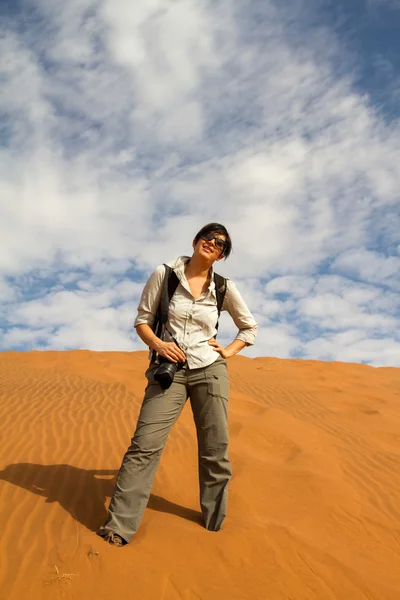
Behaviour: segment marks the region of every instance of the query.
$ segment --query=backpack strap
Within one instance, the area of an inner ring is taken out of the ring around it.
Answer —
[[[156,314],[155,320],[153,324],[153,330],[156,336],[161,338],[163,331],[168,319],[169,305],[171,299],[179,283],[179,280],[174,270],[166,264],[164,264],[165,269],[165,273],[162,285],[160,301]],[[153,350],[151,356],[151,362],[155,362],[156,354],[155,350]]]
[[[163,327],[166,324],[168,319],[169,305],[172,297],[175,292],[177,287],[179,283],[179,280],[175,272],[172,268],[165,264],[165,274],[163,282],[162,291],[160,299],[159,310],[159,316]]]
[[[222,308],[227,288],[226,279],[220,275],[214,272],[214,278],[216,293],[218,317],[216,325],[217,332],[219,325],[219,318]]]

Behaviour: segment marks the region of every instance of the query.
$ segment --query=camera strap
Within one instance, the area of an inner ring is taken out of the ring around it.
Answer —
[[[170,335],[170,336],[173,341],[177,346],[180,350],[181,348],[179,344],[176,339],[165,325],[164,327],[163,335],[164,337],[165,331]]]

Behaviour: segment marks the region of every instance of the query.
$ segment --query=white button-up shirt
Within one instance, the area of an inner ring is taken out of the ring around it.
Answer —
[[[168,342],[175,338],[181,348],[186,355],[188,367],[192,369],[208,366],[220,356],[207,342],[217,334],[216,324],[218,319],[215,285],[212,271],[210,284],[207,291],[197,299],[193,298],[185,273],[185,266],[190,257],[183,256],[168,264],[173,268],[178,278],[179,283],[169,305],[169,311],[164,340]],[[239,331],[236,338],[250,345],[254,344],[258,326],[256,322],[232,280],[228,279],[222,310],[228,311]],[[134,326],[146,324],[152,327],[155,319],[160,300],[165,271],[165,266],[160,264],[145,284],[138,307],[138,314],[135,320]]]

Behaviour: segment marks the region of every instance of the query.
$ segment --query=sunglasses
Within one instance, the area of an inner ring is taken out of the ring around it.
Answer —
[[[226,241],[222,239],[217,237],[212,233],[211,232],[201,236],[202,239],[206,241],[212,241],[214,240],[215,247],[221,251],[224,251],[226,247]]]

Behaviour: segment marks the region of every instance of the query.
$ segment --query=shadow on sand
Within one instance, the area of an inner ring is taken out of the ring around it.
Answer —
[[[5,481],[46,498],[47,503],[57,502],[75,519],[92,531],[96,531],[105,520],[107,516],[107,511],[105,507],[107,497],[112,496],[118,471],[112,470],[86,470],[64,464],[56,465],[43,465],[28,463],[21,463],[7,465],[4,470],[0,471],[0,480]],[[201,523],[201,513],[184,507],[152,494],[149,499],[148,508],[158,511],[172,514],[197,523]]]

